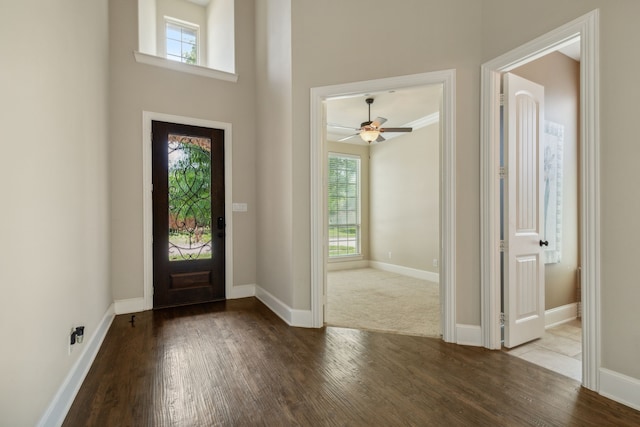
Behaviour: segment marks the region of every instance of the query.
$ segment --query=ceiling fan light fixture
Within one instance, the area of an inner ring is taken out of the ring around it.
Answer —
[[[374,141],[379,137],[380,133],[380,131],[376,129],[365,129],[360,132],[360,136],[362,140],[368,143],[370,143]]]

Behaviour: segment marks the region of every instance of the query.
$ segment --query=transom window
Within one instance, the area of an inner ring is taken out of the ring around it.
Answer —
[[[190,64],[199,64],[198,54],[199,44],[199,26],[192,24],[168,19],[165,21],[166,43],[166,55],[167,59]]]
[[[329,249],[329,258],[360,255],[360,181],[360,157],[345,154],[329,153],[328,185]]]

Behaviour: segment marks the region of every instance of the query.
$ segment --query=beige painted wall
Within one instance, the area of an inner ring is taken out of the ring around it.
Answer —
[[[637,277],[637,243],[640,238],[640,224],[637,220],[640,203],[635,186],[640,180],[640,170],[637,166],[640,150],[637,134],[637,101],[640,97],[640,88],[637,84],[637,74],[640,67],[640,53],[637,48],[640,32],[637,22],[640,11],[640,2],[633,0],[575,0],[559,2],[547,0],[533,2],[498,0],[483,0],[483,13],[482,60],[489,60],[596,8],[600,8],[600,117],[601,219],[600,223],[602,268],[600,273],[602,282],[600,299],[601,305],[602,367],[640,379],[640,329],[636,327],[640,322],[640,312],[637,308],[640,295]]]
[[[370,232],[371,246],[371,260],[426,271],[438,273],[438,268],[432,265],[432,259],[439,259],[439,138],[439,127],[437,123],[429,126],[375,145],[371,146],[370,174],[371,212]]]
[[[256,159],[255,122],[256,117],[253,1],[236,1],[236,34],[238,83],[233,83],[192,75],[152,66],[136,63],[133,53],[137,48],[137,3],[129,0],[113,0],[109,2],[110,46],[110,93],[111,157],[110,176],[111,198],[111,265],[113,296],[116,300],[143,297],[143,233],[142,111],[149,111],[229,123],[233,126],[232,168],[233,172],[232,182],[233,202],[247,202],[249,211],[233,213],[233,227],[234,285],[256,284],[256,247],[255,242],[257,210],[255,181]]]
[[[0,358],[0,424],[4,426],[35,426],[81,353],[77,346],[72,354],[68,353],[71,327],[85,325],[86,342],[95,332],[112,301],[109,268],[108,115],[108,59],[107,0],[86,2],[0,2],[0,14],[3,18],[0,41],[0,49],[11,57],[0,66],[0,125],[2,132],[0,163],[0,242],[0,340],[2,347]]]
[[[257,160],[255,181],[259,214],[256,240],[258,257],[257,261],[258,283],[260,287],[291,307],[297,307],[293,299],[297,289],[293,273],[293,265],[298,259],[292,244],[295,232],[304,232],[296,230],[300,220],[292,215],[294,178],[292,174],[292,97],[291,93],[292,71],[291,44],[291,9],[290,0],[256,1],[256,51],[257,73],[256,79],[257,93],[257,120],[260,131],[256,147]],[[308,158],[303,160],[307,170],[310,162]]]
[[[481,62],[482,2],[453,0],[406,1],[400,9],[397,3],[382,0],[345,2],[337,0],[328,0],[321,2],[292,2],[293,105],[293,161],[290,166],[294,179],[293,190],[295,231],[292,247],[301,260],[293,264],[295,281],[290,285],[296,290],[295,308],[307,310],[310,306],[310,237],[309,160],[310,88],[322,86],[455,68],[457,99],[457,169],[462,172],[457,176],[457,234],[464,237],[464,244],[457,245],[457,315],[459,323],[480,324],[480,303],[479,152],[479,66]],[[364,67],[362,56],[357,54],[373,44],[384,56],[379,60],[367,60]],[[352,23],[369,20],[376,22],[384,16],[384,25],[377,26],[375,31],[362,31]],[[331,22],[332,31],[326,31],[326,22]]]
[[[545,119],[564,125],[563,164],[562,202],[561,258],[559,263],[545,264],[545,308],[549,309],[572,303],[577,301],[577,277],[576,270],[580,264],[579,258],[578,231],[579,227],[578,206],[578,128],[580,81],[579,62],[560,53],[556,52],[511,71],[511,72],[545,87]]]
[[[356,155],[360,157],[361,162],[360,166],[361,172],[361,252],[363,260],[370,260],[370,220],[370,169],[369,165],[370,147],[367,145],[354,144],[329,141],[326,143],[327,152]],[[329,263],[340,263],[338,259]]]

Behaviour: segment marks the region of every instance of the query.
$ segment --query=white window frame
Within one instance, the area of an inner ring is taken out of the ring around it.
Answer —
[[[166,16],[164,12],[157,16],[158,6],[156,0],[138,0],[138,50],[133,52],[137,63],[168,69],[175,71],[228,82],[237,83],[239,77],[235,70],[235,29],[234,8],[235,0],[216,0],[216,2],[225,6],[219,13],[214,13],[214,21],[208,20],[202,28],[206,28],[207,40],[200,42],[200,49],[210,48],[214,40],[225,40],[229,42],[221,47],[231,57],[225,62],[232,63],[232,67],[222,68],[217,67],[217,62],[213,60],[214,56],[207,50],[206,60],[198,65],[188,64],[167,59],[164,50],[160,31],[156,31],[158,25],[162,25],[158,16]],[[219,29],[219,33],[214,32],[214,28]],[[202,51],[199,52],[202,61]]]
[[[196,24],[168,16],[164,16],[164,43],[165,47],[164,52],[164,57],[170,60],[181,63],[190,64],[182,60],[179,61],[169,58],[168,53],[168,49],[167,26],[170,25],[176,26],[181,28],[195,31],[196,35],[196,63],[191,65],[201,65],[201,44],[200,26]],[[182,41],[179,42],[183,43]]]
[[[329,231],[331,227],[330,220],[331,217],[329,209],[329,182],[327,182],[327,219],[328,223],[327,236],[328,241],[327,245],[329,249],[328,258],[330,261],[343,260],[356,257],[359,258],[362,256],[362,250],[361,246],[362,238],[361,220],[362,206],[362,161],[361,156],[357,155],[335,152],[328,152],[327,173],[328,180],[329,178],[330,158],[337,157],[357,160],[358,167],[357,174],[357,189],[356,224],[345,224],[348,226],[354,225],[356,229],[356,252],[342,255],[331,255],[330,246],[331,238],[329,235]]]

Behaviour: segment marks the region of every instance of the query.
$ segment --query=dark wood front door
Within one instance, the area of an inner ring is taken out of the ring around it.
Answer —
[[[152,121],[153,243],[154,308],[191,304],[225,299],[224,143],[224,130],[154,121]]]

